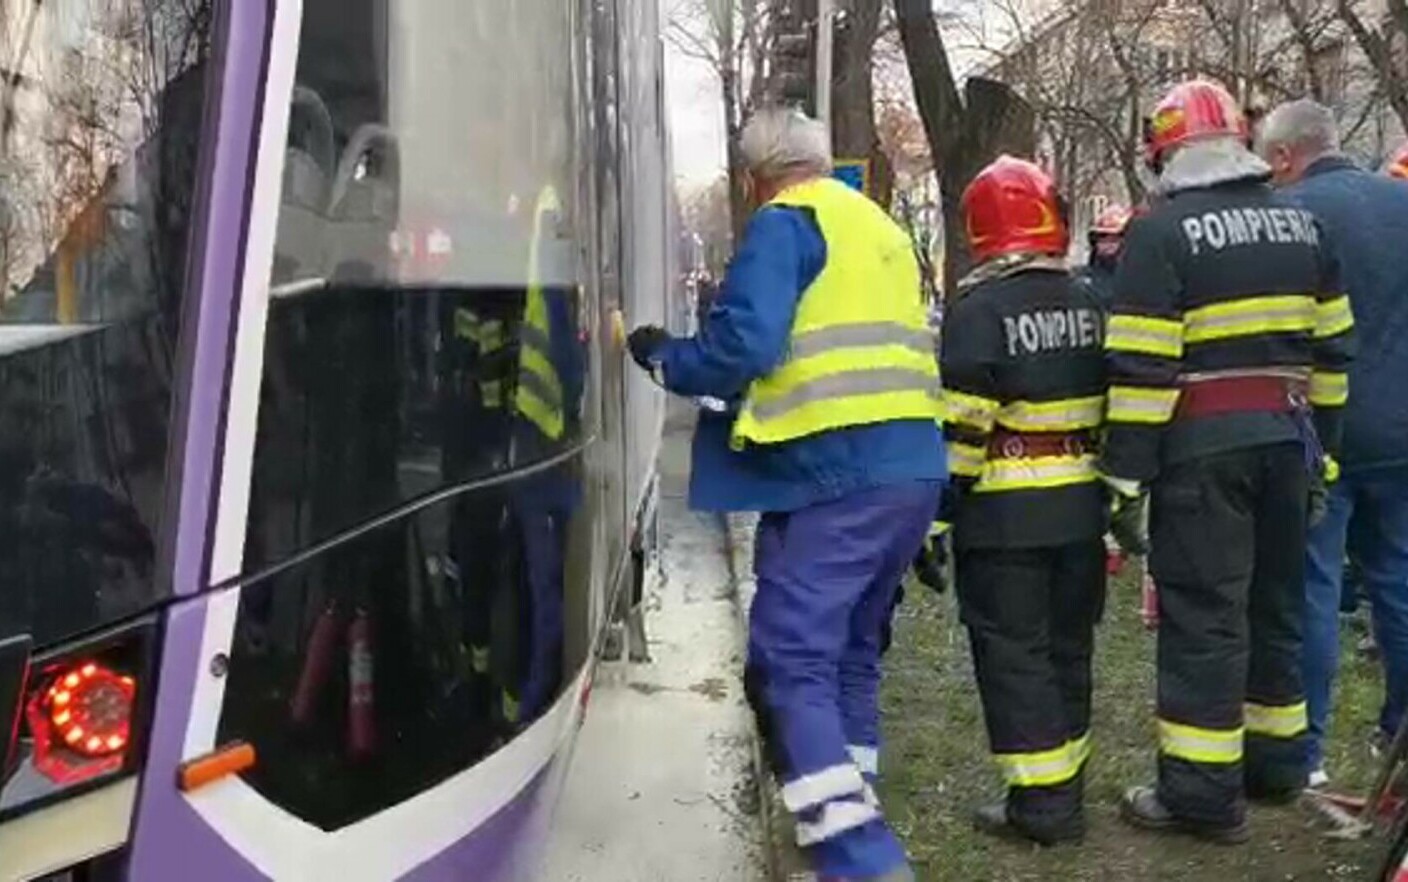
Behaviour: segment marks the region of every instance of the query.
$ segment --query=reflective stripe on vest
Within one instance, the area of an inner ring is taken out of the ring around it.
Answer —
[[[546,298],[541,281],[540,255],[545,215],[561,211],[556,191],[547,186],[539,195],[534,216],[532,238],[530,243],[528,283],[525,299],[524,316],[520,329],[520,348],[518,377],[515,401],[517,411],[541,431],[550,440],[560,440],[565,430],[564,401],[561,379],[552,360],[552,333]]]
[[[919,271],[908,236],[874,203],[840,183],[827,179],[807,182],[788,189],[770,204],[811,209],[827,247],[826,266],[799,299],[786,356],[775,372],[752,383],[733,428],[733,446],[782,442],[843,427],[907,419],[938,419],[939,391],[934,343],[922,301]]]

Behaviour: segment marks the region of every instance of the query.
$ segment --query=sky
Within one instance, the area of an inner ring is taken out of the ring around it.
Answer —
[[[679,51],[670,39],[666,39],[666,101],[670,119],[674,169],[677,181],[683,188],[690,189],[708,184],[720,174],[724,165],[724,122],[718,82],[710,66],[705,62],[690,58]],[[664,21],[668,23],[676,8],[691,0],[661,0]]]
[[[698,4],[701,0],[661,0],[662,26],[667,32],[665,43],[667,104],[672,132],[674,170],[677,183],[686,190],[707,185],[720,175],[724,166],[724,119],[717,77],[708,63],[687,56],[668,38],[669,22],[679,16],[679,9]],[[936,9],[947,9],[968,21],[988,25],[993,17],[983,0],[937,0]],[[977,61],[978,53],[965,50],[965,43],[973,39],[972,32],[961,29],[946,30],[952,61],[960,71]],[[1009,8],[1024,8],[1033,3],[1047,3],[1051,0],[1008,0]]]

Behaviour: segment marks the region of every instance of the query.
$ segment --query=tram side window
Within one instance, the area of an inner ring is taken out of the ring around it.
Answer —
[[[573,460],[545,472],[458,496],[340,545],[299,566],[243,589],[219,735],[220,741],[243,740],[255,745],[261,761],[245,778],[267,798],[310,824],[332,830],[382,811],[471,766],[539,720],[552,707],[576,670],[564,652],[571,596],[589,582],[592,556],[590,519],[579,494],[581,461]]]
[[[485,3],[456,0],[306,0],[274,265],[241,597],[219,737],[252,742],[261,760],[245,777],[267,799],[314,825],[331,830],[386,809],[475,764],[551,712],[582,663],[565,649],[594,572],[593,518],[583,476],[584,402],[590,384],[586,304],[580,296],[571,151],[574,52],[570,5],[557,0]]]
[[[188,293],[184,288],[211,37],[211,0],[66,0],[62,2],[7,3],[0,19],[0,52],[5,68],[0,98],[0,526],[0,636],[29,631],[43,645],[140,611],[158,600],[165,581],[153,574],[164,498],[172,498],[166,470],[178,333]]]
[[[511,4],[369,0],[306,0],[279,218],[246,562],[252,567],[278,562],[298,550],[429,493],[564,456],[585,437],[583,397],[588,384],[586,303],[580,297],[572,144],[571,16],[566,4],[544,0]]]

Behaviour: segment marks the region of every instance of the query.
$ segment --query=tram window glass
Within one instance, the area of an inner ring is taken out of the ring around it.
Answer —
[[[580,464],[575,461],[504,484],[460,495],[337,546],[307,562],[242,591],[218,740],[244,739],[256,747],[260,763],[245,779],[269,800],[307,822],[329,831],[376,813],[420,793],[478,761],[545,713],[578,666],[564,656],[564,610],[591,579],[591,520],[582,504]]]
[[[29,631],[41,645],[138,611],[156,600],[163,582],[152,575],[163,501],[168,494],[166,464],[177,338],[186,292],[184,281],[210,45],[211,0],[65,0],[6,4],[0,20],[0,53],[4,66],[0,96],[0,487],[0,635]]]
[[[581,442],[587,371],[587,303],[579,295],[573,143],[572,12],[561,0],[492,4],[447,0],[305,0],[273,273],[246,565],[257,569],[425,494],[565,455]]]

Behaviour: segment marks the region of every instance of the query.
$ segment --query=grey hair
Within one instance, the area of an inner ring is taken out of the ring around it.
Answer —
[[[762,109],[755,113],[743,129],[740,146],[745,166],[749,172],[760,178],[774,179],[788,174],[803,173],[826,175],[832,171],[833,162],[827,129],[822,123],[795,109],[777,107]]]
[[[1258,139],[1259,150],[1263,153],[1272,148],[1281,146],[1313,156],[1339,153],[1341,149],[1338,127],[1333,112],[1325,106],[1311,99],[1301,99],[1279,105],[1267,117],[1262,124]]]

